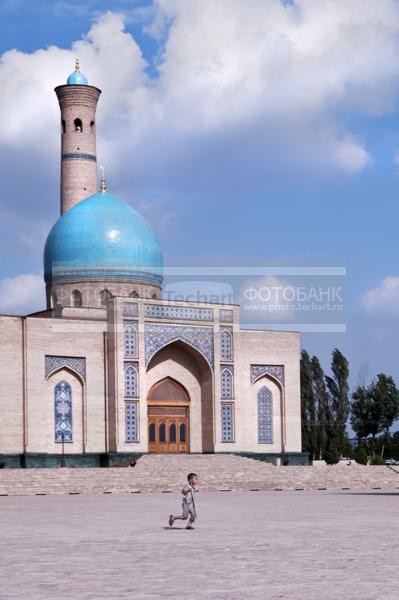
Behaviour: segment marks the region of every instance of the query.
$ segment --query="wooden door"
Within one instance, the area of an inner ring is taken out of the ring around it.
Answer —
[[[148,428],[149,452],[158,453],[185,453],[189,452],[189,398],[187,393],[182,386],[170,378],[166,378],[154,386],[151,390],[148,397]]]

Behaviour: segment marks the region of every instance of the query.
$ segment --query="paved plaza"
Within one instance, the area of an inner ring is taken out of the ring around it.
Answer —
[[[317,600],[394,600],[398,599],[399,565],[398,492],[297,492],[209,492],[196,495],[199,517],[195,531],[167,527],[167,515],[178,510],[180,498],[177,494],[140,494],[10,497],[0,497],[1,541],[0,569],[1,575],[0,598],[6,600],[20,599],[39,600],[61,598],[65,600],[133,599],[150,600],[165,598],[228,600],[258,599]]]

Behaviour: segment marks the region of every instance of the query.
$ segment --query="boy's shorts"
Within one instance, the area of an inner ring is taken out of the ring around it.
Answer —
[[[182,506],[183,512],[183,520],[189,519],[189,515],[192,522],[196,521],[197,516],[194,508],[192,504],[190,503],[183,502]]]

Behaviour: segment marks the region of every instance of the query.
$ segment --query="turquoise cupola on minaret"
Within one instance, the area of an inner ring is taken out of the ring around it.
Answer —
[[[75,71],[69,75],[69,76],[67,80],[67,84],[72,85],[88,85],[88,81],[84,74],[80,72],[79,61],[77,58],[76,62]]]

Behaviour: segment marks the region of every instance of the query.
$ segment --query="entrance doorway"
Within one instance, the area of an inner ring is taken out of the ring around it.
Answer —
[[[153,386],[150,391],[148,397],[148,428],[149,452],[156,453],[189,453],[189,396],[184,387],[174,380],[170,378],[165,378]]]

